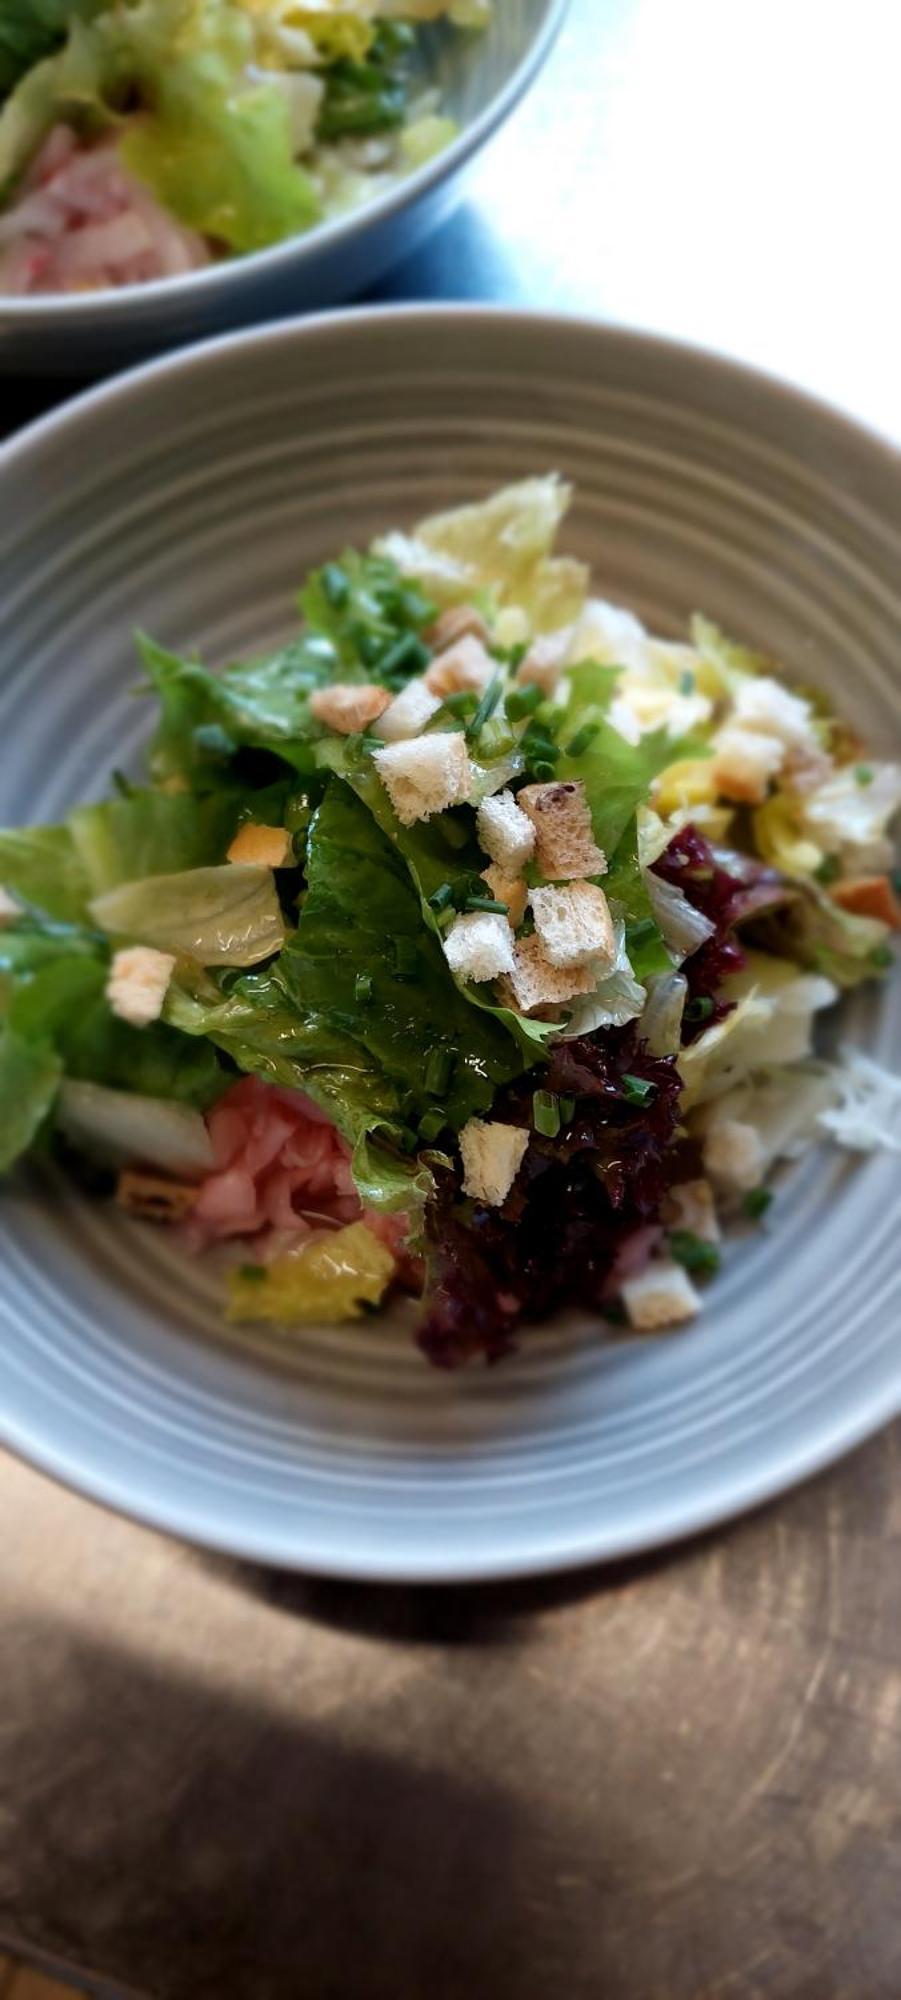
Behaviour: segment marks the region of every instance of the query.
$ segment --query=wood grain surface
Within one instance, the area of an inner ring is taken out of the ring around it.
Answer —
[[[451,2000],[465,1993],[494,2000],[815,2000],[897,2000],[901,1990],[901,1430],[894,1430],[809,1487],[718,1535],[642,1563],[545,1583],[442,1592],[364,1589],[275,1575],[204,1556],[105,1514],[8,1460],[0,1470],[3,1529],[1,1933],[158,2000]]]

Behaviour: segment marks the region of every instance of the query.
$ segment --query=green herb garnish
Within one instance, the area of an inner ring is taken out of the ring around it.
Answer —
[[[712,1275],[718,1271],[721,1259],[718,1248],[690,1231],[678,1230],[668,1234],[668,1245],[673,1258],[690,1272]]]
[[[621,1092],[627,1102],[638,1105],[644,1105],[651,1101],[656,1094],[657,1085],[651,1080],[643,1079],[626,1072],[621,1079]]]
[[[752,1220],[760,1220],[769,1208],[774,1198],[772,1190],[761,1186],[748,1190],[743,1198],[742,1205],[743,1212]]]
[[[561,1114],[559,1100],[555,1094],[545,1090],[538,1090],[533,1093],[532,1101],[534,1130],[546,1138],[555,1138],[561,1129]]]

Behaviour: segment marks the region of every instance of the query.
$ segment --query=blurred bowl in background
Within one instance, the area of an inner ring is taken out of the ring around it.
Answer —
[[[540,69],[565,16],[568,0],[498,0],[486,31],[468,35],[431,29],[428,40],[429,76],[441,93],[441,107],[458,123],[458,138],[440,154],[350,214],[259,252],[220,262],[183,276],[105,292],[0,298],[0,370],[76,377],[100,374],[137,357],[233,327],[341,302],[360,293],[393,263],[415,249],[463,195],[462,169],[511,112]]]

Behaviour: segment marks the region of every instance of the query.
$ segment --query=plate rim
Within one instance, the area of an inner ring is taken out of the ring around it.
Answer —
[[[813,1433],[786,1448],[782,1443],[752,1469],[738,1469],[725,1490],[719,1473],[708,1490],[670,1499],[642,1524],[579,1530],[570,1526],[546,1535],[530,1533],[528,1548],[468,1547],[437,1551],[427,1559],[404,1551],[333,1550],[307,1521],[293,1547],[232,1517],[220,1528],[214,1504],[192,1498],[189,1506],[167,1506],[164,1492],[145,1477],[138,1491],[38,1437],[28,1427],[0,1415],[0,1439],[16,1456],[75,1492],[153,1530],[171,1535],[193,1546],[253,1563],[372,1584],[452,1586],[559,1573],[644,1555],[723,1525],[815,1476],[901,1414],[901,1360],[891,1377],[863,1384],[852,1405],[820,1418]],[[337,309],[227,333],[147,361],[88,389],[31,423],[2,446],[0,465],[7,470],[91,425],[94,413],[121,405],[162,381],[202,372],[210,359],[255,348],[259,352],[340,331],[345,338],[383,321],[477,325],[505,320],[524,322],[551,337],[577,330],[608,349],[683,357],[688,364],[702,361],[733,391],[757,389],[879,454],[893,480],[901,484],[901,444],[896,437],[785,377],[751,365],[711,347],[585,314],[521,310],[502,303],[413,302]]]

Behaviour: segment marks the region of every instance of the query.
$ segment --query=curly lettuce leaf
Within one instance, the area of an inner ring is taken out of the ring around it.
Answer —
[[[403,1094],[411,1123],[438,1105],[455,1130],[488,1108],[498,1087],[522,1072],[528,1059],[489,1009],[473,1009],[454,983],[434,930],[423,923],[420,897],[410,879],[407,863],[353,789],[333,780],[312,825],[308,850],[307,887],[295,933],[288,939],[280,963],[286,985],[301,1012],[321,1018],[351,1036]],[[436,1084],[430,1078],[447,1071]]]
[[[374,543],[375,553],[395,559],[405,576],[413,576],[440,606],[485,597],[495,606],[517,605],[527,612],[536,631],[551,631],[575,619],[584,607],[589,579],[584,565],[552,554],[556,534],[571,501],[571,488],[555,474],[520,481],[476,503],[423,519],[410,535],[392,533]]]
[[[0,829],[0,882],[25,904],[32,905],[60,923],[79,923],[84,920],[92,891],[90,880],[68,825]]]
[[[227,863],[124,882],[93,899],[89,907],[91,919],[107,935],[196,959],[200,965],[247,966],[262,962],[280,949],[286,934],[272,869],[255,865]]]

